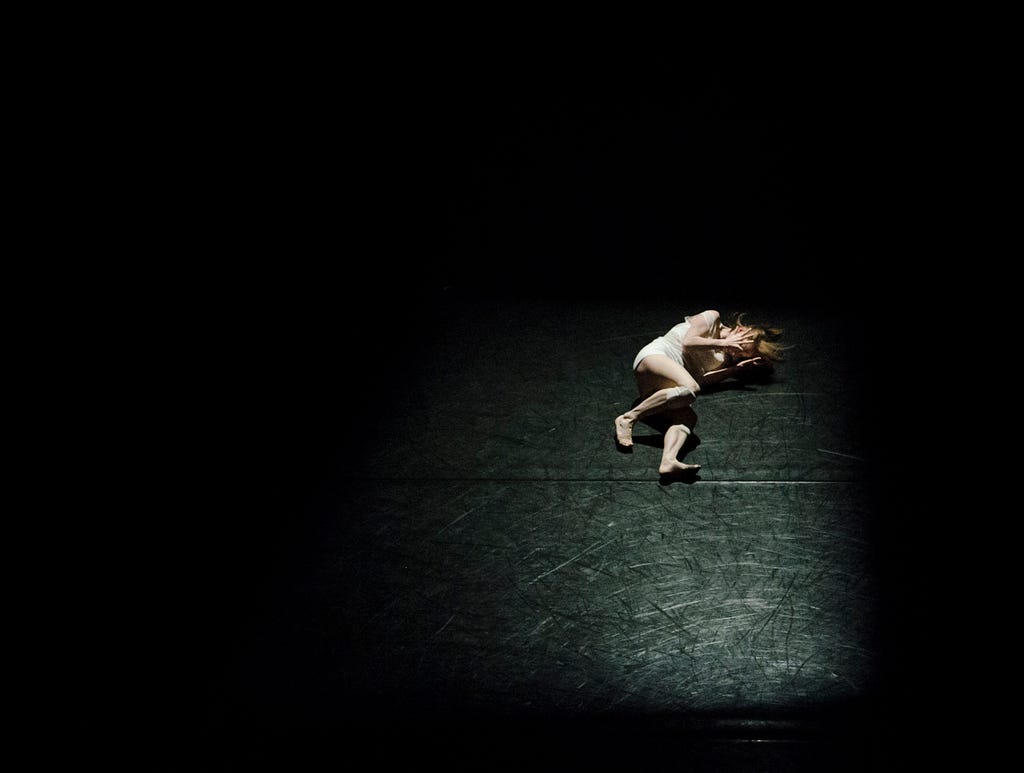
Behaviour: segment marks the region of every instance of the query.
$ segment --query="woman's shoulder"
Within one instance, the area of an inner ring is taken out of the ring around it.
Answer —
[[[688,315],[684,316],[684,323],[679,324],[692,324],[694,320],[700,320],[706,324],[708,328],[712,329],[716,327],[720,324],[720,315],[718,311],[713,309],[708,309],[696,314]]]

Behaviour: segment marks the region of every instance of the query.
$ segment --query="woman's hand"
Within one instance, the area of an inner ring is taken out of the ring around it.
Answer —
[[[754,343],[754,338],[747,333],[738,331],[736,329],[732,329],[720,339],[722,345],[727,348],[742,349],[747,345]]]

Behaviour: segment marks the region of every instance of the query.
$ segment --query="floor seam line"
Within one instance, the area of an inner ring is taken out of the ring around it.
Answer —
[[[564,478],[410,478],[375,478],[352,477],[339,479],[352,482],[411,483],[450,482],[485,482],[504,483],[527,482],[565,482],[618,483],[625,482],[658,483],[658,480],[650,478],[618,478],[614,479]],[[860,484],[867,485],[870,481],[844,479],[835,480],[793,479],[721,479],[693,481],[693,483],[713,484],[717,483],[762,484],[843,484]]]

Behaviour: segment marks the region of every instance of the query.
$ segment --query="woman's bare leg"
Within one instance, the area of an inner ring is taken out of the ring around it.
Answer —
[[[636,378],[640,392],[644,399],[633,408],[615,419],[616,438],[618,443],[627,448],[632,446],[632,429],[635,422],[655,413],[667,410],[678,410],[686,408],[692,404],[700,390],[700,386],[684,368],[665,355],[651,355],[642,360],[636,371]]]
[[[679,453],[692,431],[692,424],[678,423],[669,427],[665,433],[664,448],[659,470],[662,475],[668,475],[689,472],[699,470],[702,465],[684,463],[677,458]],[[694,423],[696,418],[694,414]]]

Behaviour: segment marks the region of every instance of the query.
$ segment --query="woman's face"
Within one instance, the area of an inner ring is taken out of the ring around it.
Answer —
[[[740,358],[752,358],[757,356],[757,344],[756,341],[745,345],[739,351]]]
[[[751,358],[757,356],[756,340],[751,343],[743,345],[742,349],[731,349],[730,352],[736,359],[742,359]],[[721,326],[721,336],[725,337],[734,331],[740,335],[751,333],[752,328],[746,326],[740,325],[733,328],[726,326]]]

